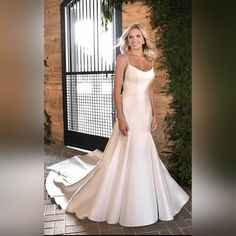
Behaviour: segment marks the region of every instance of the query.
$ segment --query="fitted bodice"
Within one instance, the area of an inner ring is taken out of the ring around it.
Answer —
[[[123,95],[148,95],[148,90],[149,86],[153,80],[155,76],[153,68],[147,71],[143,71],[129,64],[128,64],[125,75],[124,83],[123,88]]]

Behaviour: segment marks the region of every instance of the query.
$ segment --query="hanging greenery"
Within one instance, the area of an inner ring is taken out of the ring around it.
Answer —
[[[51,142],[49,136],[50,138],[51,132],[51,121],[50,117],[45,109],[44,110],[44,144],[50,144]]]
[[[133,1],[111,0],[102,0],[102,11],[104,15],[104,24],[105,24],[112,19],[113,8],[122,9],[122,3],[144,2],[143,3],[150,8],[150,23],[152,28],[156,33],[157,42],[156,47],[164,52],[164,60],[162,60],[162,66],[167,69],[169,76],[169,80],[165,90],[167,94],[172,96],[170,107],[173,111],[172,113],[168,113],[165,118],[165,132],[168,138],[170,151],[168,155],[170,159],[171,168],[170,172],[180,184],[191,187],[191,146],[192,140],[191,123],[192,119],[191,100],[191,33],[192,27],[191,22],[192,16],[190,0],[153,0]]]
[[[50,140],[51,130],[51,118],[47,112],[45,108],[44,111],[44,144],[50,145],[49,144],[53,142]],[[44,59],[44,65],[45,67],[49,67],[47,63],[47,61],[48,60]]]

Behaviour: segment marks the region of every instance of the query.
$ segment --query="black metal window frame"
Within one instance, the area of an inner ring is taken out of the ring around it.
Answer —
[[[69,130],[68,128],[67,101],[67,87],[66,76],[68,75],[75,76],[79,74],[73,71],[67,72],[66,69],[66,49],[65,44],[66,46],[65,31],[65,7],[70,4],[72,0],[66,0],[61,3],[60,9],[61,17],[61,48],[62,56],[61,54],[62,66],[62,72],[63,94],[63,114],[64,122],[63,120],[64,126],[63,124],[64,130],[64,145],[68,145],[77,147],[77,142],[73,140],[78,140],[78,134],[75,132]],[[90,150],[97,149],[104,150],[108,139],[100,136],[93,135],[93,141],[91,144],[90,134],[85,134],[80,133],[80,137],[79,140],[80,144],[80,148],[87,149],[88,151],[88,146],[90,146]],[[120,10],[116,10],[115,19],[117,27],[115,26],[117,38],[122,34],[122,14]],[[114,75],[114,71],[107,70],[109,71],[102,71],[90,72],[92,75],[93,73],[100,74],[105,74],[107,75],[113,73]],[[116,55],[119,55],[119,50],[120,49],[116,48]],[[113,114],[113,124],[115,120],[115,114]],[[88,72],[80,72],[80,74],[85,74]]]

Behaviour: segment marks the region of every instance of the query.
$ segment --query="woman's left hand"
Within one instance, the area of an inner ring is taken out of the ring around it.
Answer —
[[[157,124],[156,117],[153,117],[151,123],[151,132],[154,132],[157,128]]]

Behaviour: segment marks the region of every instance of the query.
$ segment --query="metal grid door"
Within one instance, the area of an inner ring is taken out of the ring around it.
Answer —
[[[121,12],[114,10],[113,18],[112,22],[108,24],[108,29],[106,32],[102,26],[101,0],[71,0],[69,1],[63,1],[61,5],[61,25],[62,47],[62,66],[63,88],[64,133],[64,144],[88,150],[99,149],[103,151],[112,132],[115,119],[115,110],[113,97],[114,66],[117,54],[117,48],[114,47],[116,40],[121,34]]]

